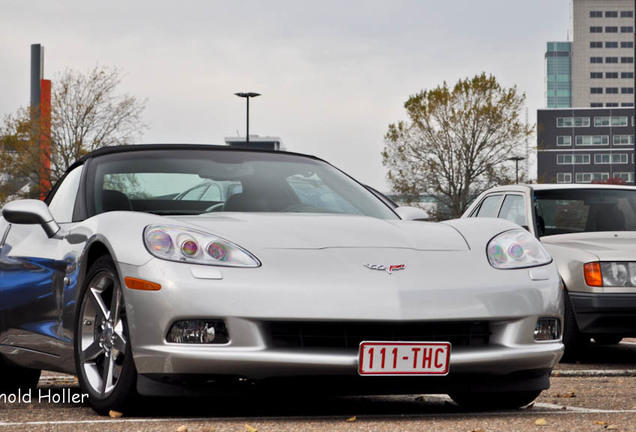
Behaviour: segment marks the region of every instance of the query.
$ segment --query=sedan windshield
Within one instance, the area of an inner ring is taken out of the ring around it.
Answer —
[[[386,219],[397,219],[396,215],[386,205],[363,186],[325,162],[311,158],[290,154],[213,149],[205,150],[184,150],[166,149],[115,153],[95,158],[92,164],[92,198],[89,203],[89,213],[96,214],[116,210],[129,210],[168,215],[200,214],[214,212],[288,212],[329,213],[363,215]]]
[[[609,231],[636,231],[636,191],[624,189],[564,189],[560,190],[535,190],[535,203],[539,228],[543,231],[540,235],[549,235],[582,232]]]

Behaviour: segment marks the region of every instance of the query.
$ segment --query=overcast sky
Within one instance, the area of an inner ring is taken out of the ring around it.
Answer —
[[[567,40],[569,0],[323,0],[319,1],[287,0],[90,1],[0,0],[0,117],[29,104],[30,44],[39,43],[45,47],[44,74],[55,83],[55,77],[66,68],[84,72],[99,64],[119,67],[126,73],[120,91],[148,100],[143,119],[150,125],[143,137],[143,143],[185,142],[222,144],[225,136],[245,135],[245,100],[234,96],[234,92],[251,91],[263,94],[250,102],[250,134],[280,137],[288,150],[312,154],[327,160],[365,183],[386,191],[386,171],[380,162],[387,125],[405,119],[403,104],[414,93],[483,72],[491,73],[505,86],[515,85],[527,95],[530,122],[534,122],[537,109],[544,108],[544,57],[546,41]]]

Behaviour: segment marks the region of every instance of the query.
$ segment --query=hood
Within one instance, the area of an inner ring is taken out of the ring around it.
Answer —
[[[256,213],[225,213],[216,215],[174,217],[173,219],[227,239],[249,250],[264,249],[315,249],[338,248],[403,248],[417,250],[431,250],[454,251],[469,250],[464,238],[453,228],[442,224],[398,220],[392,221],[363,216],[322,214]]]
[[[567,248],[572,248],[590,253],[596,256],[601,260],[636,260],[636,232],[589,232],[585,233],[565,234],[542,237],[540,241],[548,247],[551,245]]]

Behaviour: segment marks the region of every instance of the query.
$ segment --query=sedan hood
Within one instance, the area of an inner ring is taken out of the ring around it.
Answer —
[[[406,221],[390,221],[364,216],[338,215],[255,213],[223,213],[225,214],[173,218],[181,222],[195,226],[204,231],[218,235],[253,251],[257,249],[315,249],[338,248],[404,248],[418,250],[430,250],[455,251],[468,250],[468,246],[462,236],[453,228],[444,224]]]
[[[596,256],[601,260],[636,260],[636,232],[587,232],[589,233],[566,234],[543,237],[540,239],[548,248],[551,245],[580,250],[587,252]]]

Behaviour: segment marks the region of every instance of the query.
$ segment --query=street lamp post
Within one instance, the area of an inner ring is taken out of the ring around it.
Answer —
[[[514,156],[507,159],[515,162],[515,167],[516,183],[519,183],[519,162],[526,159],[525,158],[525,157],[518,156]]]
[[[246,146],[249,146],[249,102],[250,98],[260,96],[260,94],[259,93],[249,92],[238,92],[240,93],[235,93],[235,95],[241,97],[246,98],[247,103],[246,124]]]

